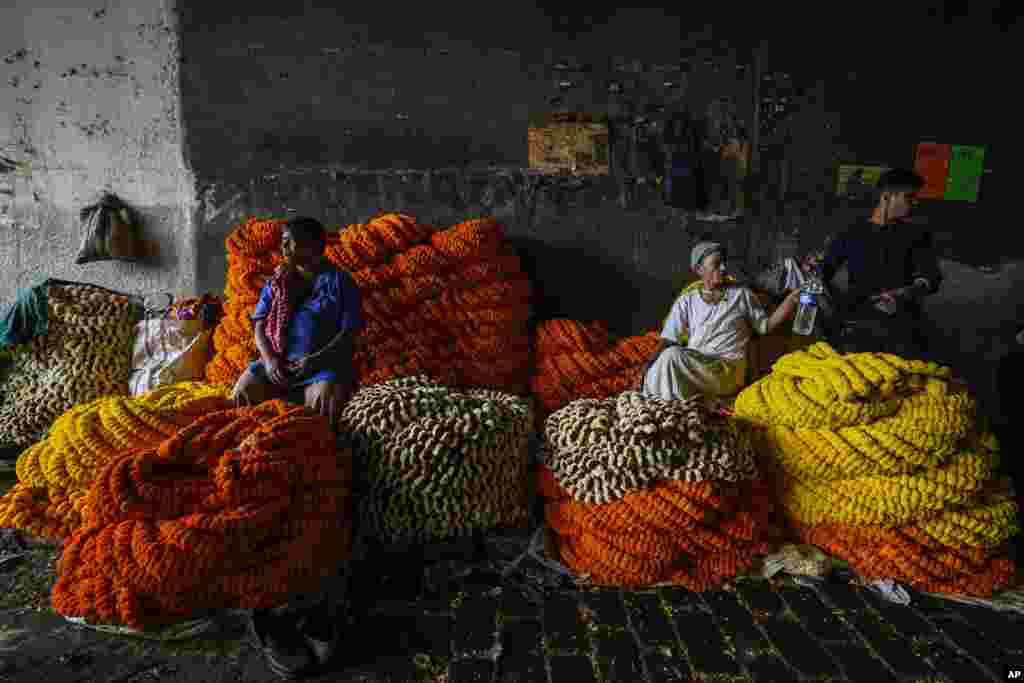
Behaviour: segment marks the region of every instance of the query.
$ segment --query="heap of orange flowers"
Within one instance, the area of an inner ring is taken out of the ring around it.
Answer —
[[[538,406],[537,419],[540,426],[549,414],[580,398],[602,399],[612,397],[636,386],[643,366],[658,346],[658,334],[653,331],[641,336],[631,336],[613,342],[605,322],[586,323],[569,319],[551,319],[540,324],[535,333],[535,372],[530,381],[531,391],[537,399]]]
[[[65,545],[51,599],[55,610],[66,616],[142,629],[164,626],[214,610],[268,608],[287,602],[295,593],[312,592],[350,556],[352,535],[351,495],[352,451],[340,448],[326,419],[279,400],[254,407],[211,412],[156,446],[127,453],[106,464],[88,492],[85,510],[86,523]]]
[[[809,526],[791,522],[800,538],[806,542],[820,547],[834,556],[847,559],[862,577],[868,580],[891,579],[896,576],[920,591],[945,594],[961,594],[986,597],[1017,583],[1017,566],[1007,554],[994,554],[989,547],[954,546],[936,539],[918,526],[890,528],[844,524],[833,524]]]
[[[693,591],[712,590],[724,582],[753,568],[759,557],[771,551],[775,530],[771,523],[773,512],[771,491],[763,479],[734,484],[712,481],[690,483],[674,480],[660,482],[647,489],[634,491],[615,501],[598,505],[577,502],[560,486],[549,468],[540,465],[538,477],[538,491],[545,499],[545,519],[557,538],[556,544],[562,561],[578,576],[588,578],[593,584],[636,588],[659,584],[679,585]]]
[[[360,291],[365,328],[355,338],[354,357],[359,387],[380,383],[395,377],[423,374],[454,388],[486,387],[518,394],[527,394],[531,356],[526,322],[530,314],[531,286],[512,247],[504,241],[503,227],[493,218],[469,220],[439,232],[407,215],[390,213],[327,235],[326,259],[351,274]],[[216,354],[205,373],[214,384],[234,384],[250,362],[259,358],[250,317],[265,282],[281,262],[280,237],[285,219],[251,219],[236,228],[226,240],[229,266],[224,317],[213,335]]]
[[[557,553],[570,570],[596,584],[633,588],[663,583],[683,586],[694,591],[708,590],[752,568],[760,555],[769,553],[777,532],[771,487],[757,469],[749,431],[738,423],[712,413],[698,398],[683,402],[647,398],[632,390],[611,400],[577,400],[549,416],[546,422],[544,462],[539,471],[539,492],[545,499],[545,517],[556,538]]]

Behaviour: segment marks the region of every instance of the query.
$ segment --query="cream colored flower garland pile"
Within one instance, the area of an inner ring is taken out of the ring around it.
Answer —
[[[528,512],[528,441],[533,419],[531,402],[502,392],[484,389],[452,390],[421,376],[392,380],[358,390],[342,412],[341,429],[352,434],[364,488],[360,501],[360,524],[366,532],[384,541],[400,542],[441,538],[496,527],[525,523]]]
[[[0,382],[0,443],[27,446],[39,440],[55,418],[74,406],[108,395],[128,395],[127,384],[131,369],[131,354],[138,314],[128,297],[92,285],[66,285],[53,283],[48,286],[48,331],[15,350],[11,367]]]

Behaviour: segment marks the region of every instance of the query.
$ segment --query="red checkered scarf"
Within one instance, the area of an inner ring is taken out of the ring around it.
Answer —
[[[274,352],[279,355],[284,353],[287,342],[287,333],[289,324],[299,301],[299,297],[305,289],[305,281],[297,271],[280,266],[276,271],[270,282],[273,296],[266,324],[266,334]]]

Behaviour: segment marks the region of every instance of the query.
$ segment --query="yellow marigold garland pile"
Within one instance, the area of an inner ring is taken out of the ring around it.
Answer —
[[[598,584],[633,587],[664,583],[680,585],[696,591],[708,590],[753,567],[758,554],[767,554],[774,533],[770,488],[758,475],[749,436],[741,425],[712,414],[699,399],[663,402],[629,390],[615,399],[576,401],[547,417],[545,463],[540,469],[539,491],[546,498],[545,517],[558,539],[558,553],[570,569]]]
[[[95,285],[51,283],[47,287],[48,309],[48,329],[46,334],[34,338],[23,346],[12,349],[12,362],[0,382],[0,444],[27,446],[41,439],[55,418],[74,406],[107,395],[127,395],[135,328],[140,313],[128,297]]]
[[[532,393],[538,400],[538,419],[542,421],[550,414],[577,399],[599,399],[610,398],[636,386],[641,369],[658,345],[658,335],[654,331],[645,335],[629,337],[613,342],[604,323],[588,323],[567,319],[552,319],[539,324],[535,333],[536,370],[530,383]]]
[[[106,463],[131,450],[154,446],[204,414],[229,407],[226,388],[200,383],[185,382],[161,387],[137,397],[112,396],[98,399],[75,407],[58,417],[51,427],[49,436],[23,452],[16,462],[17,483],[0,501],[0,526],[18,528],[30,534],[61,541],[81,526],[84,497],[97,473]]]
[[[336,571],[351,552],[351,450],[340,448],[326,419],[278,400],[253,407],[208,413],[157,446],[124,454],[104,466],[89,491],[85,508],[86,526],[74,534],[64,548],[52,597],[53,607],[63,615],[139,629],[159,627],[214,610],[269,608],[286,602],[294,594],[318,591],[323,580]]]
[[[326,256],[336,266],[350,272],[361,293],[365,328],[355,339],[354,358],[360,386],[372,385],[396,377],[424,374],[449,385],[460,387],[486,387],[525,395],[531,358],[526,322],[529,316],[530,284],[512,247],[504,241],[503,228],[492,218],[469,220],[439,232],[407,215],[389,213],[329,235]],[[224,317],[214,333],[215,356],[207,368],[208,380],[231,386],[257,355],[250,318],[263,285],[281,261],[280,234],[285,220],[251,219],[234,230],[227,240],[229,268]]]
[[[803,541],[820,546],[847,561],[864,577],[898,579],[923,590],[985,596],[1012,583],[1016,568],[1006,556],[1006,540],[1018,531],[1016,502],[992,480],[998,460],[997,442],[977,426],[975,401],[950,383],[950,369],[879,353],[839,354],[826,344],[817,343],[805,351],[789,354],[774,365],[773,373],[742,391],[735,404],[736,416],[760,425],[759,438],[779,473],[787,519]]]
[[[528,443],[532,422],[532,408],[529,400],[491,389],[456,390],[444,387],[423,376],[394,379],[358,390],[342,412],[341,427],[353,435],[362,481],[360,500],[360,524],[369,534],[388,542],[423,541],[432,538],[443,538],[492,528],[525,524],[528,514]]]

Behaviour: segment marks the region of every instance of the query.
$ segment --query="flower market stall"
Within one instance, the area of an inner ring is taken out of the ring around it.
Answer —
[[[786,334],[752,342],[751,381],[735,400],[735,416],[723,414],[702,398],[668,402],[636,392],[640,372],[658,345],[658,332],[615,339],[603,323],[560,319],[542,321],[531,339],[526,327],[532,286],[497,220],[483,217],[438,230],[401,213],[388,213],[328,235],[326,258],[351,275],[359,288],[366,327],[354,339],[357,389],[342,411],[339,440],[324,418],[278,400],[236,410],[229,401],[230,388],[258,353],[250,318],[263,286],[281,262],[282,219],[252,218],[237,226],[226,241],[229,269],[223,303],[211,295],[172,304],[168,321],[207,318],[215,350],[202,382],[177,382],[154,370],[154,390],[127,395],[138,311],[129,297],[84,284],[52,282],[47,289],[49,329],[9,351],[9,370],[0,381],[0,441],[22,446],[15,487],[0,499],[0,525],[65,544],[51,603],[66,617],[148,631],[227,608],[270,608],[313,590],[351,556],[356,535],[391,544],[417,544],[528,525],[534,475],[556,561],[574,576],[598,585],[635,588],[666,584],[703,592],[752,571],[785,540],[814,545],[849,564],[865,579],[891,579],[928,592],[988,597],[1017,580],[1006,542],[1018,531],[1017,508],[1007,487],[994,477],[999,447],[979,422],[975,399],[952,381],[949,369],[884,354],[839,354],[826,344]],[[539,467],[531,468],[531,436],[543,441]]]

